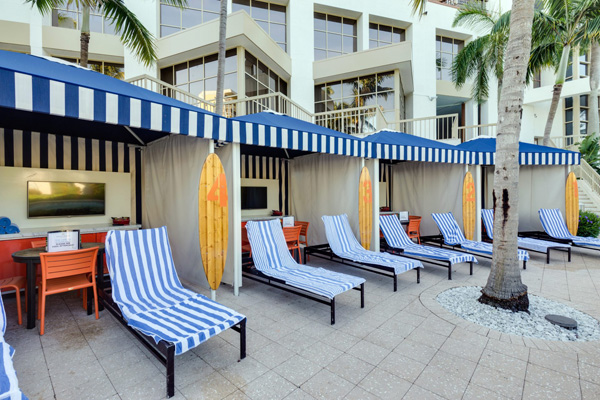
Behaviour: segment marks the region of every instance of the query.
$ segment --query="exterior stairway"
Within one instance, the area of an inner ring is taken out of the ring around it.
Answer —
[[[579,179],[578,182],[579,202],[580,206],[580,210],[585,211],[589,211],[594,213],[600,216],[600,196],[591,189],[588,183],[584,180]]]

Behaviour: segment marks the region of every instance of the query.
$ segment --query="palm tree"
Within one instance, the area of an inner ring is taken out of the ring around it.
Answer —
[[[591,45],[590,52],[591,53],[590,60],[589,82],[590,86],[589,108],[588,127],[588,133],[592,133],[597,138],[600,133],[600,124],[598,111],[599,107],[598,101],[600,81],[600,45],[597,41],[593,41]]]
[[[487,10],[484,2],[470,2],[460,8],[453,22],[453,26],[467,26],[473,28],[478,28],[489,33],[479,37],[468,43],[455,57],[452,67],[452,78],[456,88],[461,88],[469,78],[474,77],[474,84],[472,90],[472,97],[479,104],[483,104],[489,96],[489,88],[488,84],[490,75],[494,75],[497,81],[499,98],[502,86],[504,56],[508,35],[508,23],[510,16],[510,11],[501,15]]]
[[[227,1],[221,0],[220,3],[220,16],[218,52],[217,86],[216,93],[216,113],[223,116],[224,86],[225,64],[226,40],[227,16]]]
[[[502,88],[498,110],[498,123],[493,197],[494,209],[494,229],[493,258],[490,274],[479,301],[483,303],[515,311],[527,311],[529,306],[527,286],[522,283],[517,251],[518,213],[518,183],[519,177],[518,148],[524,92],[526,85],[526,75],[532,40],[532,25],[535,0],[513,0],[510,21],[510,31],[505,56],[505,65],[503,78],[504,84]]]
[[[101,13],[106,19],[111,20],[116,32],[121,35],[121,42],[132,51],[146,67],[154,63],[157,57],[153,36],[137,18],[135,14],[126,7],[123,0],[25,0],[37,7],[41,14],[45,14],[51,12],[55,8],[74,3],[77,7],[82,9],[82,18],[80,42],[80,66],[87,67],[88,61],[88,49],[90,37],[89,18],[91,8]],[[187,0],[162,0],[166,3],[180,7],[184,7],[187,3]]]
[[[567,68],[572,54],[572,49],[591,37],[600,36],[600,22],[597,16],[600,5],[599,0],[544,0],[545,11],[537,13],[534,23],[534,30],[539,36],[535,43],[531,53],[530,71],[535,71],[547,67],[555,67],[556,75],[550,108],[544,132],[543,145],[549,145],[551,132],[553,123],[565,80]]]
[[[492,266],[488,280],[479,300],[485,304],[517,311],[528,309],[527,286],[521,282],[517,248],[518,206],[518,145],[521,123],[521,116],[527,68],[532,38],[532,25],[535,0],[513,0],[510,18],[510,33],[504,55],[505,59],[503,81],[498,110],[498,123],[495,173],[494,178],[494,208],[495,212],[494,229],[494,244]],[[411,0],[415,11],[424,10],[425,0]]]

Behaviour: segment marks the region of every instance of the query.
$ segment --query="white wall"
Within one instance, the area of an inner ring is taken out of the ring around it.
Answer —
[[[267,187],[267,209],[242,210],[241,212],[242,218],[257,216],[266,216],[271,215],[272,210],[279,210],[279,181],[272,179],[241,179],[241,186],[250,186]]]
[[[131,180],[130,173],[123,173],[45,169],[10,167],[0,167],[0,182],[2,182],[2,194],[0,198],[0,215],[7,216],[21,228],[70,227],[91,224],[112,224],[111,217],[132,216],[131,201]],[[106,183],[106,214],[102,216],[82,216],[67,218],[27,218],[27,181],[56,181],[79,182],[91,182]]]

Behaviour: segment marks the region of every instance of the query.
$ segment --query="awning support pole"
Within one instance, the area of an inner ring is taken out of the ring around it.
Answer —
[[[138,135],[134,133],[132,129],[128,126],[124,126],[125,129],[139,142],[142,146],[146,146],[146,143],[145,143],[140,139]]]

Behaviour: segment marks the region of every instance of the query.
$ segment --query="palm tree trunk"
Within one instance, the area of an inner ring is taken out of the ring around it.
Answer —
[[[543,145],[548,147],[550,144],[550,137],[553,123],[559,103],[563,85],[565,81],[567,67],[570,55],[571,46],[568,44],[563,47],[563,49],[560,62],[556,77],[550,109],[547,120],[544,132]]]
[[[226,40],[227,14],[227,0],[221,0],[220,7],[220,19],[219,34],[218,57],[217,94],[216,92],[216,108],[215,112],[220,115],[223,115],[224,80],[225,66]]]
[[[600,44],[597,42],[593,42],[591,46],[591,54],[589,78],[590,85],[589,114],[590,112],[589,119],[588,133],[597,136],[600,134],[599,107],[598,100],[600,81]]]
[[[89,5],[83,4],[82,17],[82,22],[80,38],[80,65],[83,67],[87,67],[88,63],[88,52],[90,36],[90,9]]]
[[[526,285],[522,284],[517,249],[518,215],[518,183],[519,177],[518,148],[523,100],[526,83],[526,72],[531,46],[531,34],[535,0],[513,0],[510,24],[510,32],[505,57],[504,82],[500,99],[496,151],[496,163],[494,177],[494,228],[493,257],[491,271],[479,301],[486,304],[516,311],[527,311],[529,304]]]

